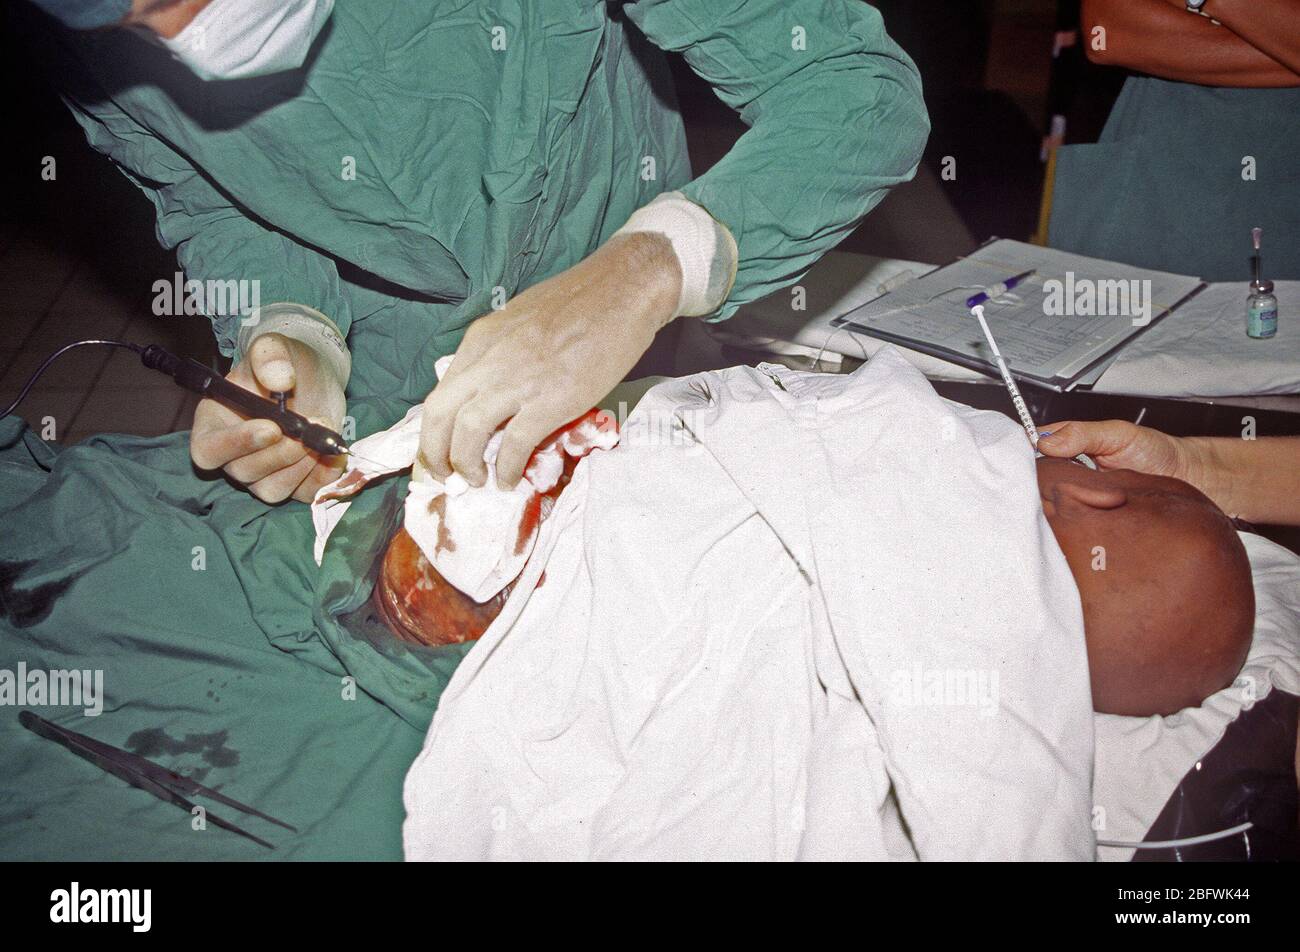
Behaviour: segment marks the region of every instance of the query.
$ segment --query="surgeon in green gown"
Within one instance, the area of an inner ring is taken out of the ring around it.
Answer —
[[[289,391],[292,407],[362,437],[425,402],[421,450],[432,471],[483,481],[482,447],[497,426],[507,428],[497,475],[510,483],[542,436],[595,403],[627,373],[661,327],[675,318],[722,320],[746,303],[794,282],[916,168],[929,129],[917,73],[870,5],[850,0],[689,0],[393,3],[388,0],[37,0],[28,26],[86,137],[155,203],[158,235],[194,282],[255,282],[261,302],[299,305],[288,318],[232,309],[207,314],[236,381],[264,392]],[[44,715],[111,744],[136,750],[299,826],[299,835],[258,827],[279,845],[274,853],[186,816],[23,731],[0,707],[0,855],[7,857],[399,858],[402,778],[463,648],[412,651],[386,643],[364,611],[374,559],[400,515],[398,483],[361,493],[316,567],[307,498],[338,469],[273,430],[204,401],[192,433],[154,439],[96,437],[68,450],[46,445],[12,416],[0,424],[0,668],[102,670],[104,713],[51,705]],[[677,51],[750,126],[729,155],[693,179],[663,50]],[[435,388],[434,361],[455,352],[452,372]]]
[[[1251,276],[1251,228],[1263,227],[1266,278],[1300,279],[1300,13],[1298,0],[1083,0],[1081,24],[1083,46],[1092,62],[1132,69],[1098,142],[1067,146],[1058,153],[1049,244],[1065,250],[1215,281],[1240,281],[1244,299]]]

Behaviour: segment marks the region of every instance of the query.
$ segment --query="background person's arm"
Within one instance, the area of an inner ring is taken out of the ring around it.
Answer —
[[[1206,12],[1250,45],[1267,54],[1293,72],[1300,73],[1300,0],[1208,0]],[[1165,0],[1168,4],[1180,6],[1185,14],[1185,0]]]
[[[1104,469],[1128,469],[1182,479],[1202,491],[1228,515],[1259,524],[1300,526],[1300,437],[1264,437],[1250,440],[1227,437],[1175,437],[1122,420],[1084,422],[1074,421],[1048,425],[1038,447],[1045,455],[1066,458],[1086,452]]]
[[[1167,79],[1212,86],[1243,87],[1287,87],[1300,85],[1300,75],[1226,26],[1216,26],[1207,18],[1188,13],[1181,2],[1178,7],[1168,0],[1084,0],[1081,15],[1082,40],[1088,59],[1097,64],[1123,67]],[[1245,13],[1231,11],[1238,22],[1243,23],[1262,6],[1292,7],[1294,0],[1255,0],[1244,5]],[[1097,26],[1105,29],[1105,49],[1095,49],[1092,32]],[[1282,28],[1294,36],[1299,13],[1291,13],[1292,23]],[[1243,6],[1235,0],[1210,0],[1217,11],[1220,2]],[[1254,36],[1262,18],[1249,27]]]

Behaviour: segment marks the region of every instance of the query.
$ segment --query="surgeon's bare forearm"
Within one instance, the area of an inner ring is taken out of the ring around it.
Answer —
[[[1251,440],[1232,438],[1192,437],[1180,441],[1185,455],[1185,478],[1208,496],[1227,514],[1258,524],[1300,525],[1300,437],[1263,437]]]
[[[1084,0],[1081,17],[1084,48],[1090,60],[1098,64],[1124,67],[1166,79],[1215,86],[1242,87],[1300,87],[1300,75],[1224,26],[1215,26],[1209,19],[1188,13],[1165,0]]]

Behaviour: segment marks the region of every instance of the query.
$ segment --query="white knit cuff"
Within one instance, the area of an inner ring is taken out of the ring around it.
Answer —
[[[661,193],[645,206],[633,213],[626,224],[615,233],[656,232],[668,238],[677,257],[682,275],[682,284],[676,316],[702,316],[714,312],[724,303],[734,282],[738,263],[738,251],[734,238],[726,227],[711,216],[704,208],[688,199],[679,191]]]
[[[248,353],[254,341],[264,334],[273,332],[302,343],[319,354],[342,388],[345,387],[350,376],[351,362],[350,354],[343,337],[334,323],[321,312],[301,304],[282,302],[259,307],[241,322],[237,339],[238,350],[241,358]]]

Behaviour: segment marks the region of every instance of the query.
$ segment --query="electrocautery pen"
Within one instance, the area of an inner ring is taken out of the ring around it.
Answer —
[[[146,367],[166,373],[179,385],[201,396],[209,398],[251,417],[267,419],[275,423],[286,437],[297,440],[309,448],[324,455],[341,455],[350,452],[341,435],[285,407],[282,399],[278,402],[264,398],[229,381],[222,375],[192,359],[178,357],[158,345],[148,345],[140,352],[141,360]]]
[[[191,359],[178,357],[157,344],[143,345],[128,341],[106,339],[87,339],[66,344],[48,356],[34,372],[12,402],[0,412],[0,418],[11,415],[41,376],[59,356],[75,348],[90,346],[107,346],[126,349],[138,354],[146,367],[170,375],[177,384],[203,397],[209,398],[253,418],[267,419],[275,423],[285,436],[298,441],[317,453],[330,456],[347,455],[362,459],[351,451],[342,435],[287,408],[285,393],[273,394],[278,400],[266,399],[229,381],[219,373]]]

